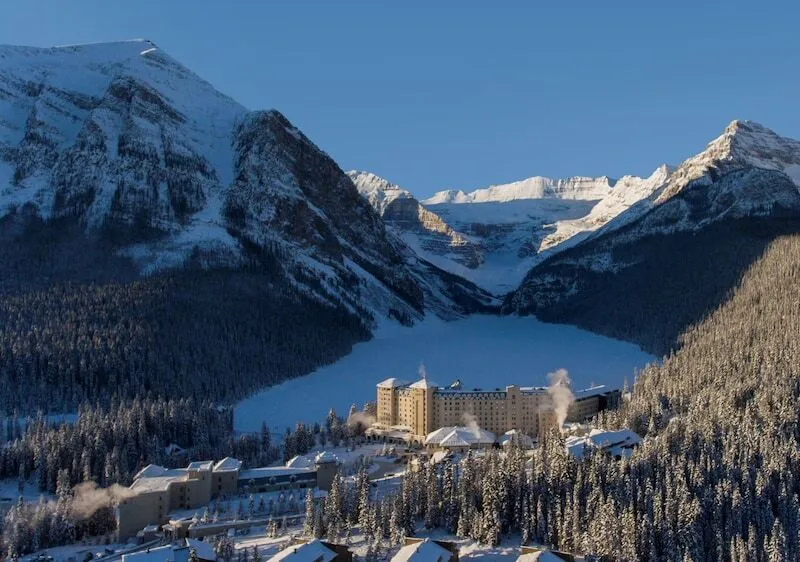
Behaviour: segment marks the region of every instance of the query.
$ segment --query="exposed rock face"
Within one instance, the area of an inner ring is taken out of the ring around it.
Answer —
[[[369,172],[350,171],[348,174],[355,184],[361,194],[383,218],[385,223],[391,228],[413,248],[418,249],[422,257],[438,264],[445,263],[442,267],[446,268],[446,260],[471,269],[479,267],[483,260],[483,254],[481,248],[466,236],[456,231],[437,215],[424,207],[407,191]]]
[[[207,267],[248,264],[262,248],[279,254],[286,274],[300,289],[367,319],[388,315],[410,322],[430,309],[448,317],[468,312],[470,290],[478,307],[492,302],[487,294],[462,283],[455,302],[447,295],[453,279],[418,261],[385,225],[337,165],[277,111],[249,112],[145,40],[49,49],[0,46],[0,217],[24,206],[46,221],[68,219],[77,221],[88,232],[113,232],[120,253],[133,258],[143,273],[178,267],[199,256]]]

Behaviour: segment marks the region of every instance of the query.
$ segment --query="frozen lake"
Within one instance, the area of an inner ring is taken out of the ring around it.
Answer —
[[[459,378],[466,388],[492,388],[515,384],[523,386],[546,386],[548,373],[560,368],[568,370],[575,390],[595,384],[621,386],[625,377],[632,383],[634,371],[655,359],[634,345],[594,334],[571,326],[543,323],[532,317],[472,316],[462,320],[447,323],[433,317],[411,328],[389,325],[382,327],[371,341],[354,346],[353,352],[336,363],[319,369],[311,374],[266,389],[240,402],[235,408],[234,425],[238,431],[256,431],[265,420],[270,428],[279,432],[299,421],[310,423],[323,420],[332,406],[339,415],[346,415],[351,404],[356,403],[359,408],[376,397],[375,385],[386,378],[395,377],[412,382],[417,379],[420,365],[424,364],[429,379],[445,386]]]

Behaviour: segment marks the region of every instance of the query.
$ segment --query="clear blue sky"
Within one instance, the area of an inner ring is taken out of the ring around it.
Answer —
[[[442,188],[470,188],[532,176],[647,174],[662,162],[676,163],[699,150],[734,118],[756,120],[787,136],[800,137],[800,7],[798,2],[637,1],[497,2],[263,1],[145,0],[5,0],[0,15],[0,43],[46,46],[141,37],[149,38],[175,58],[251,109],[278,108],[345,168],[369,169],[424,196]]]

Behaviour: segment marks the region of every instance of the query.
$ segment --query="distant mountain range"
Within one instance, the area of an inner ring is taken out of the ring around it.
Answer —
[[[647,178],[625,176],[615,181],[607,177],[554,179],[538,177],[472,191],[446,190],[418,203],[408,192],[367,172],[349,172],[362,194],[386,218],[384,201],[399,197],[438,218],[436,232],[450,232],[450,242],[405,221],[386,220],[389,227],[406,239],[424,258],[498,295],[505,294],[504,312],[536,315],[545,320],[572,323],[605,334],[639,343],[648,351],[661,354],[675,345],[679,333],[719,305],[747,268],[776,236],[797,230],[800,213],[800,144],[751,121],[734,121],[704,151],[673,168],[663,164]],[[480,259],[461,259],[464,247]],[[429,243],[410,243],[421,236]]]
[[[22,385],[0,408],[73,407],[82,400],[139,393],[144,379],[150,393],[159,393],[179,381],[177,391],[226,400],[335,360],[385,320],[411,324],[432,313],[448,320],[476,312],[530,313],[639,343],[647,351],[664,352],[676,344],[679,333],[715,307],[772,239],[800,229],[800,144],[749,121],[734,121],[706,150],[673,168],[662,164],[648,177],[550,179],[539,177],[467,192],[448,189],[420,202],[410,192],[369,172],[344,171],[278,111],[248,111],[146,40],[51,48],[0,46],[0,327],[0,377],[0,383]],[[112,364],[74,368],[75,362],[115,346],[120,337],[129,343]],[[236,381],[230,389],[214,389],[218,375]],[[76,325],[53,323],[58,314],[77,318]],[[47,329],[56,334],[42,344],[36,338]],[[34,365],[30,374],[20,377],[20,365]],[[30,319],[20,320],[19,307],[30,309]],[[156,340],[163,349],[157,356],[149,351]],[[93,335],[72,343],[77,332]]]

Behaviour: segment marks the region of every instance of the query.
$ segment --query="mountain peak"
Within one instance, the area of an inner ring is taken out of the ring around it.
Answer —
[[[716,160],[727,161],[769,169],[782,169],[788,164],[795,164],[800,163],[800,142],[779,135],[772,130],[754,121],[742,120],[737,120],[732,121],[725,129],[722,134],[711,142],[705,151],[698,156],[706,155]]]
[[[699,181],[709,185],[717,175],[746,168],[756,168],[782,172],[789,176],[796,185],[800,186],[800,141],[781,136],[757,122],[737,119],[732,121],[717,138],[711,141],[703,151],[683,162],[671,176],[668,185],[657,199],[657,203],[664,202],[687,187]]]

